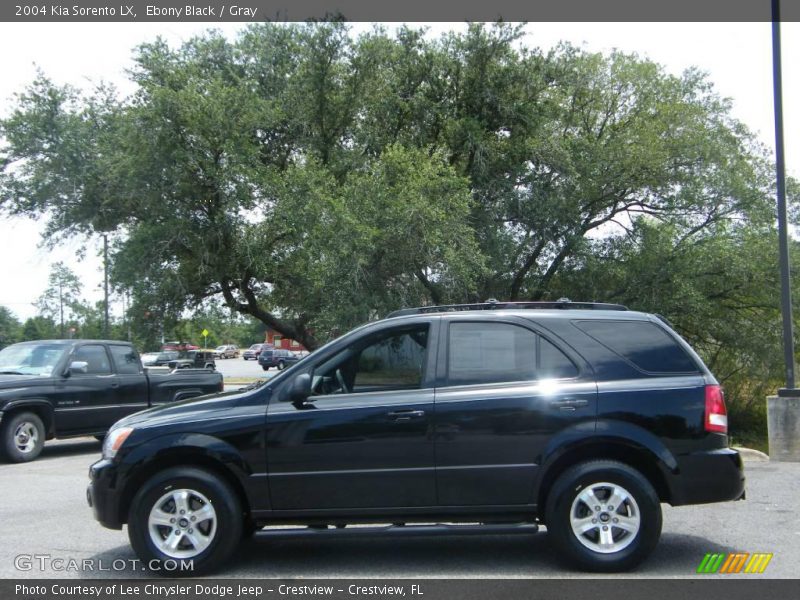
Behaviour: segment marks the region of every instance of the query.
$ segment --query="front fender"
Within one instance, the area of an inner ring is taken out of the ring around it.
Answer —
[[[31,408],[43,417],[48,440],[55,435],[55,422],[53,404],[45,398],[25,398],[21,399],[15,399],[4,401],[0,407],[0,420],[2,420],[4,414],[20,409]]]
[[[154,462],[159,462],[166,456],[182,453],[207,456],[230,469],[241,479],[249,475],[250,470],[240,453],[236,448],[224,440],[208,434],[187,432],[177,432],[162,435],[132,446],[130,450],[122,456],[120,462],[129,468],[137,470]]]
[[[249,507],[258,506],[260,499],[269,498],[266,492],[255,489],[265,478],[251,478],[252,472],[247,463],[236,448],[227,442],[211,435],[199,433],[171,433],[153,438],[133,446],[123,455],[119,457],[118,467],[121,480],[118,484],[125,489],[123,496],[125,502],[130,502],[139,487],[151,476],[157,472],[173,466],[192,465],[209,468],[226,478],[244,498]]]

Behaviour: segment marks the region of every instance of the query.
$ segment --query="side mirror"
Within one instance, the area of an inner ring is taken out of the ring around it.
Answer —
[[[289,400],[296,406],[302,406],[311,394],[311,384],[312,382],[310,374],[306,373],[302,373],[295,377],[290,386],[289,391]]]
[[[88,374],[88,362],[82,361],[72,361],[69,366],[68,370],[68,374]]]

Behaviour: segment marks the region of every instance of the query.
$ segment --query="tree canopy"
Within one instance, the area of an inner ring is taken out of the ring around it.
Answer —
[[[55,84],[42,75],[17,98],[17,110],[0,124],[3,137],[2,207],[6,212],[46,218],[48,236],[112,232],[112,283],[132,294],[135,315],[174,316],[208,298],[221,298],[227,306],[313,348],[324,338],[397,307],[429,303],[569,297],[585,300],[616,300],[665,314],[688,336],[712,352],[721,343],[737,358],[737,339],[724,329],[731,315],[752,314],[746,330],[762,344],[773,344],[772,330],[754,331],[773,319],[778,302],[766,292],[778,267],[771,252],[773,176],[767,154],[699,70],[676,75],[637,55],[592,53],[564,44],[547,53],[522,46],[520,27],[477,25],[433,39],[420,30],[402,28],[390,35],[379,28],[354,38],[343,23],[252,25],[231,41],[212,31],[173,49],[161,40],[138,47],[131,76],[138,90],[124,99],[106,85],[87,95]]]

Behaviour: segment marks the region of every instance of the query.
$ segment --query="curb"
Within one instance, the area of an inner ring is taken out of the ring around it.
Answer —
[[[770,460],[768,455],[760,451],[754,449],[743,447],[733,447],[733,449],[739,452],[741,456],[744,461],[759,462],[765,462]]]

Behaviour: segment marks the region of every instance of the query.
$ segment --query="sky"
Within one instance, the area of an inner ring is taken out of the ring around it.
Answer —
[[[645,57],[662,64],[667,71],[676,75],[693,66],[706,72],[719,94],[733,101],[732,115],[747,125],[767,147],[774,148],[774,124],[772,80],[771,23],[534,23],[526,25],[523,44],[548,50],[563,40],[591,51],[609,52],[615,49]],[[102,80],[115,84],[123,94],[134,90],[124,71],[131,66],[132,51],[137,45],[161,36],[174,46],[212,27],[233,38],[245,24],[229,23],[0,23],[0,118],[10,115],[15,103],[13,97],[34,79],[37,67],[56,83],[89,89]],[[50,251],[41,246],[42,224],[29,219],[0,217],[0,235],[4,241],[0,255],[0,306],[8,307],[21,321],[35,314],[33,303],[46,287],[51,264],[61,260],[81,277],[84,297],[94,302],[102,298],[102,263],[98,256],[102,244],[90,240],[85,260],[77,261],[78,248],[87,240],[75,240]],[[783,23],[782,28],[784,123],[787,175],[800,177],[800,68],[800,23]],[[449,29],[464,30],[464,23],[427,23],[433,37]],[[372,27],[363,23],[352,26],[356,34]],[[112,304],[111,314],[121,315],[121,302]]]

